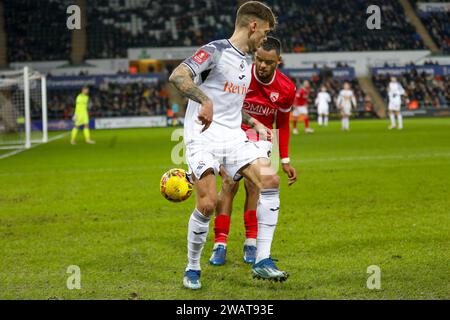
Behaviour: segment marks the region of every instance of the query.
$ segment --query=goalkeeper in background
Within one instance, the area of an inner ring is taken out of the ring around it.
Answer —
[[[79,128],[83,125],[83,132],[86,143],[91,144],[96,143],[90,139],[89,120],[88,110],[89,100],[89,87],[85,85],[82,89],[81,93],[77,96],[76,101],[76,106],[74,116],[73,115],[74,125],[71,135],[71,144],[74,145],[76,144],[76,138]]]

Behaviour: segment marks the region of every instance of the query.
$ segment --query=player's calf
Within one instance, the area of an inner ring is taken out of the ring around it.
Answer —
[[[201,287],[200,280],[200,260],[202,251],[204,247],[209,229],[210,216],[214,211],[217,201],[217,194],[215,182],[215,177],[213,172],[209,171],[199,179],[194,179],[197,192],[196,193],[196,207],[190,217],[188,225],[188,263],[185,272],[183,283],[186,288],[194,289],[198,289]]]

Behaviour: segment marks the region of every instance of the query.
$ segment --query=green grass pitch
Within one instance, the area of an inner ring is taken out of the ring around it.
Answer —
[[[208,265],[213,243],[212,223],[202,259],[202,289],[193,293],[183,288],[182,279],[186,261],[186,236],[188,219],[194,207],[194,196],[183,203],[170,203],[159,195],[159,179],[167,169],[178,166],[171,163],[171,150],[177,144],[169,139],[173,129],[107,130],[91,133],[98,144],[70,146],[68,136],[0,161],[0,299],[450,299],[450,119],[437,119],[406,119],[404,131],[389,131],[387,121],[351,121],[351,132],[340,132],[339,122],[332,122],[328,128],[317,128],[313,135],[302,134],[291,138],[291,157],[299,175],[299,181],[288,189],[285,175],[280,171],[282,177],[280,217],[272,250],[273,257],[279,259],[278,266],[291,274],[286,283],[269,283],[252,279],[249,266],[242,263],[242,247],[244,239],[243,214],[243,187],[236,200],[229,239],[227,262],[222,268]],[[69,290],[66,285],[69,265],[78,265],[81,270],[81,290]],[[369,290],[366,285],[369,265],[378,265],[381,270],[381,290]]]

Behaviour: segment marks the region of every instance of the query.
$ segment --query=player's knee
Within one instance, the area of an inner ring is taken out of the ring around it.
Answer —
[[[217,204],[217,197],[213,196],[214,197],[206,197],[202,199],[200,199],[199,203],[199,207],[198,209],[203,213],[209,216],[210,215],[215,211]]]
[[[239,183],[231,180],[229,180],[228,179],[223,181],[222,188],[223,193],[229,195],[234,196],[237,192],[239,187]]]
[[[248,197],[254,197],[259,195],[259,191],[256,185],[252,184],[247,184],[247,182],[245,186],[246,188],[246,192]]]
[[[280,182],[280,178],[277,174],[273,174],[271,175],[266,175],[262,181],[262,189],[268,189],[279,188]]]

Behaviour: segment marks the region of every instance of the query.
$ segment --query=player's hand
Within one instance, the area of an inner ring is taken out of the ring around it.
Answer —
[[[72,119],[75,123],[76,119],[76,115],[75,114],[72,118]]]
[[[211,100],[206,100],[201,104],[201,108],[198,117],[199,120],[204,126],[201,132],[203,132],[208,129],[211,123],[212,123],[213,115],[213,104]]]
[[[288,186],[290,186],[296,182],[297,178],[296,170],[288,163],[286,164],[282,164],[282,169],[287,175],[289,180],[288,181]]]
[[[254,118],[254,123],[253,127],[256,132],[260,135],[260,140],[267,141],[271,141],[272,139],[272,130],[263,125],[263,124],[255,119]]]

